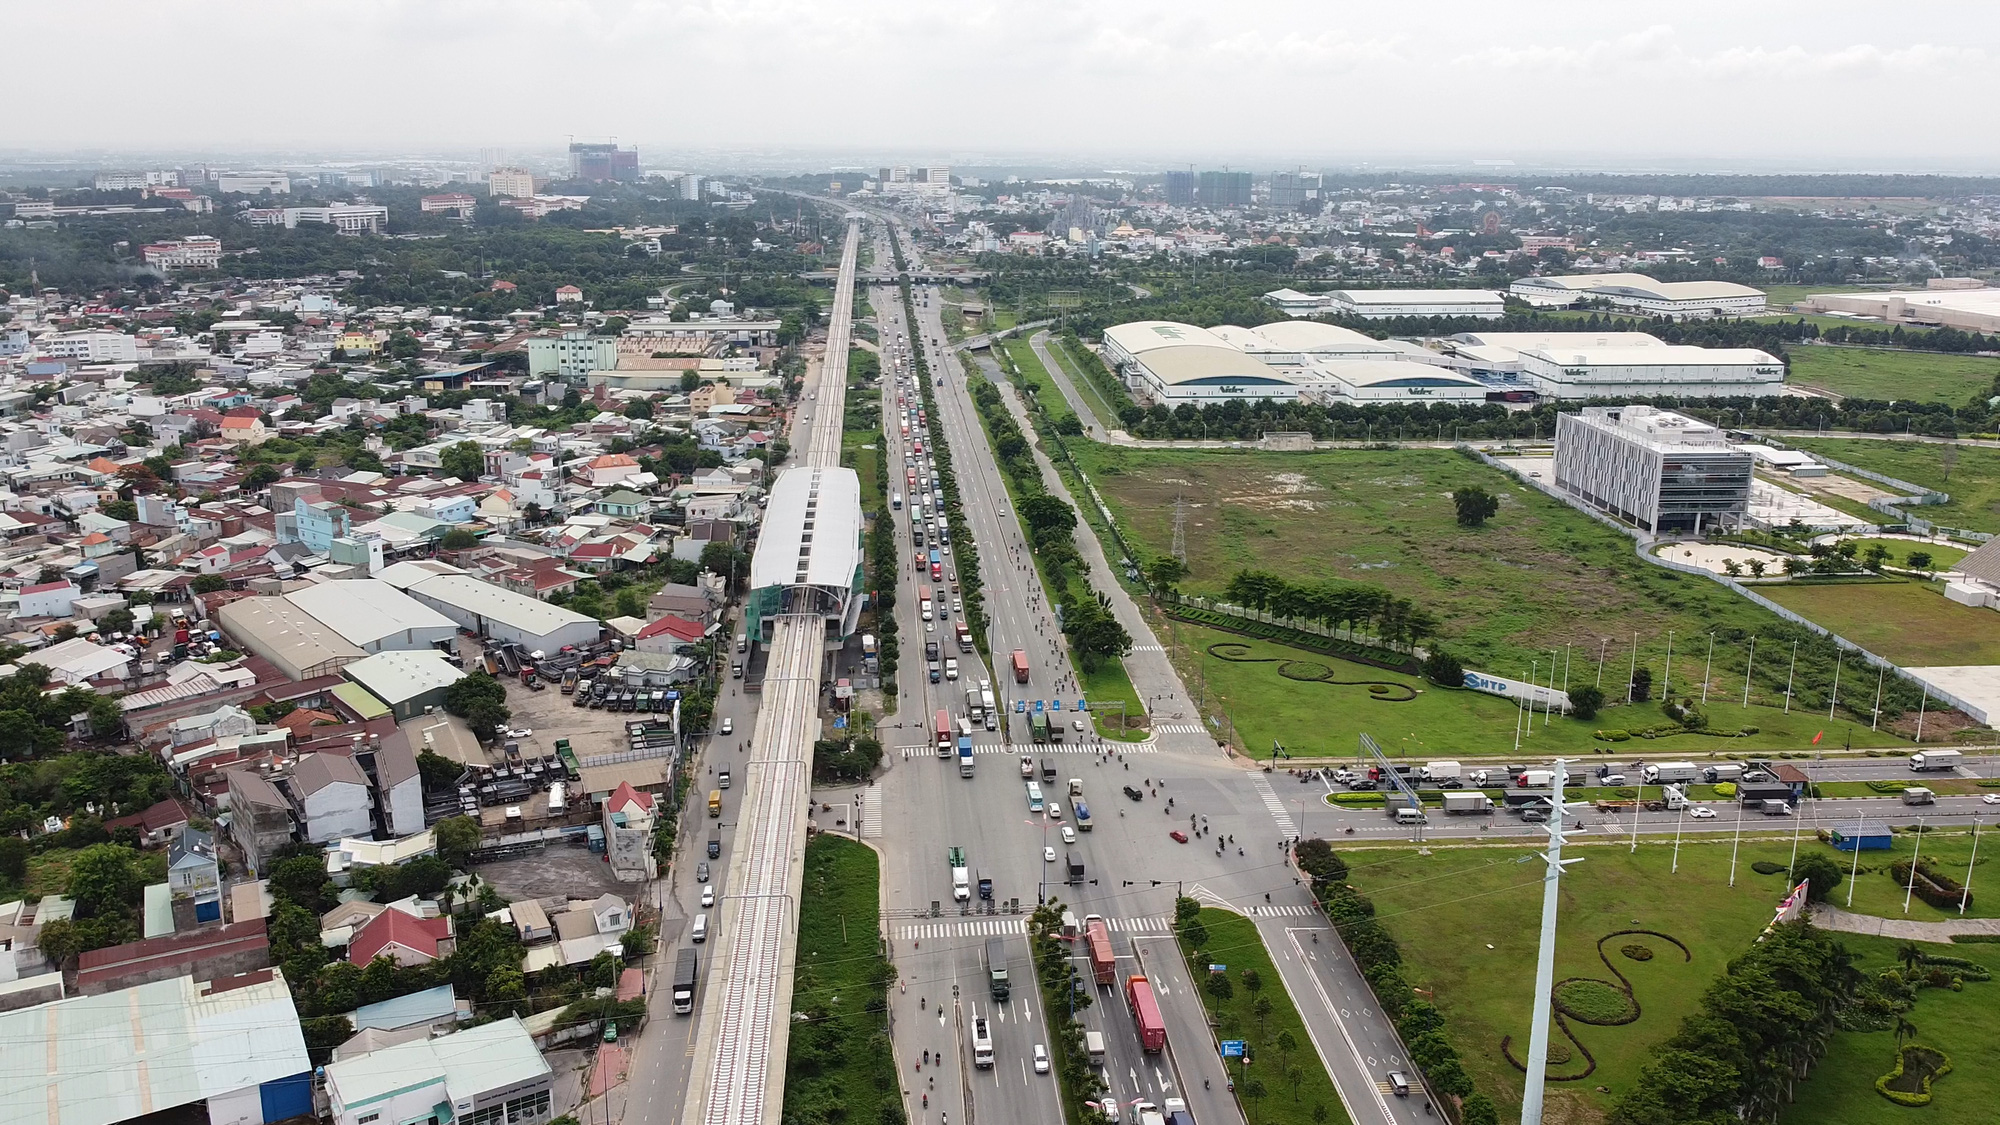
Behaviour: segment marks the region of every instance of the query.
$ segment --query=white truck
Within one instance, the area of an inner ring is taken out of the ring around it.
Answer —
[[[1528,789],[1536,789],[1547,788],[1553,785],[1555,775],[1553,770],[1545,769],[1527,769],[1518,775],[1517,784],[1519,788]]]
[[[1491,798],[1485,792],[1448,792],[1443,795],[1443,810],[1446,815],[1465,815],[1490,813],[1493,807]]]
[[[1962,763],[1963,753],[1956,750],[1927,750],[1917,752],[1909,756],[1910,769],[1917,772],[1954,770]]]
[[[990,680],[982,680],[979,686],[982,711],[985,717],[985,728],[990,731],[997,729],[998,717],[995,704],[995,698],[992,685]]]
[[[1924,787],[1906,787],[1902,792],[1902,800],[1905,805],[1915,806],[1935,804],[1935,795],[1932,790]]]
[[[1740,782],[1746,768],[1741,764],[1728,763],[1705,767],[1702,772],[1704,778],[1708,783],[1731,782]]]
[[[1137,1125],[1166,1125],[1166,1118],[1157,1105],[1147,1101],[1140,1101],[1134,1107],[1134,1115]]]
[[[945,679],[949,681],[956,681],[959,677],[959,664],[957,659],[953,657],[947,657],[944,661],[944,671]]]
[[[967,687],[966,692],[967,707],[969,720],[974,723],[983,723],[984,716],[983,703],[981,699],[979,689],[975,687]]]
[[[1646,766],[1641,773],[1644,784],[1684,783],[1695,781],[1701,776],[1701,771],[1693,762],[1664,762]]]
[[[994,1049],[988,1020],[983,1017],[978,1017],[973,1020],[972,1035],[972,1043],[975,1066],[980,1069],[991,1069],[994,1065]]]
[[[1461,763],[1457,761],[1435,761],[1427,764],[1422,768],[1422,779],[1429,782],[1457,781],[1462,780],[1463,774]]]
[[[953,846],[948,853],[948,862],[951,872],[954,900],[960,902],[970,901],[970,883],[964,853],[961,847]]]

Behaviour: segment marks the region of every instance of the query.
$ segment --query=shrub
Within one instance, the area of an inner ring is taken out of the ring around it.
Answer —
[[[1952,1070],[1951,1061],[1945,1053],[1929,1047],[1910,1045],[1899,1049],[1894,1070],[1876,1079],[1875,1088],[1880,1094],[1896,1104],[1908,1107],[1917,1107],[1929,1104],[1932,1099],[1931,1089],[1934,1082]]]
[[[1460,661],[1441,649],[1433,649],[1423,664],[1423,676],[1435,684],[1446,687],[1464,687],[1464,668]]]
[[[1727,782],[1719,782],[1713,787],[1718,798],[1733,798],[1737,792],[1737,787],[1735,783]]]
[[[1601,729],[1593,732],[1593,737],[1601,741],[1620,742],[1628,740],[1632,737],[1628,731],[1620,729]]]
[[[1638,1013],[1629,995],[1605,981],[1588,978],[1579,978],[1559,983],[1552,992],[1553,1006],[1564,1014],[1591,1024],[1605,1025],[1626,1023],[1636,1018]]]
[[[1604,698],[1602,690],[1594,685],[1584,685],[1570,690],[1569,694],[1573,718],[1586,721],[1594,718],[1602,707]]]
[[[1780,873],[1787,870],[1785,866],[1770,861],[1761,860],[1753,862],[1751,866],[1756,873],[1767,875]]]
[[[1629,943],[1620,947],[1621,954],[1631,960],[1642,962],[1651,960],[1655,955],[1651,948],[1641,943]]]

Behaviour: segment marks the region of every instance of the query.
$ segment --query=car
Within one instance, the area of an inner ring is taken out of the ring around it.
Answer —
[[[1394,1095],[1400,1097],[1408,1097],[1410,1092],[1410,1084],[1405,1074],[1399,1071],[1389,1071],[1386,1076],[1388,1086]]]
[[[1987,793],[1981,796],[1982,803],[1992,805],[2000,805],[2000,794]]]
[[[724,717],[721,721],[719,729],[719,733],[723,735],[729,735],[733,733],[733,718],[729,717]]]
[[[1135,802],[1142,801],[1145,796],[1144,792],[1134,787],[1128,785],[1123,787],[1123,793],[1129,799]]]
[[[1079,718],[1072,720],[1072,727],[1075,732],[1079,733],[1083,733],[1086,728],[1083,720]]]
[[[1061,827],[1061,838],[1064,844],[1074,844],[1078,838],[1075,829],[1071,826],[1066,824]]]
[[[956,597],[952,599],[952,607],[955,612],[962,612],[962,600]]]
[[[700,906],[705,909],[714,907],[715,897],[715,891],[712,884],[704,885],[700,899]]]
[[[696,870],[696,878],[698,883],[708,883],[710,876],[710,871],[709,864],[705,861],[699,863]]]
[[[1183,832],[1176,829],[1169,832],[1170,837],[1178,843],[1185,844],[1188,842],[1188,836]]]
[[[1059,821],[1063,818],[1063,813],[1060,801],[1049,801],[1046,806],[1046,812],[1049,819]]]
[[[1599,779],[1600,786],[1612,787],[1623,786],[1628,782],[1624,774],[1612,773],[1604,776]]]
[[[1020,768],[1022,777],[1031,778],[1034,776],[1034,767],[1033,760],[1030,756],[1024,755],[1021,758],[1021,766]]]
[[[1118,1101],[1113,1098],[1107,1098],[1096,1104],[1103,1116],[1105,1121],[1113,1125],[1118,1125],[1121,1119],[1120,1114],[1120,1107]]]
[[[1033,1048],[1033,1064],[1035,1073],[1040,1074],[1048,1073],[1050,1069],[1050,1063],[1044,1044],[1036,1043]]]
[[[1045,846],[1044,851],[1044,859],[1045,863],[1054,863],[1056,859],[1056,849],[1052,846]]]
[[[926,632],[935,632],[937,628],[937,623],[935,620],[925,621]]]
[[[1716,817],[1715,811],[1711,808],[1703,806],[1699,806],[1689,809],[1689,815],[1698,819],[1711,819]]]
[[[528,728],[505,728],[502,732],[503,737],[513,739],[524,739],[532,736],[532,730]]]

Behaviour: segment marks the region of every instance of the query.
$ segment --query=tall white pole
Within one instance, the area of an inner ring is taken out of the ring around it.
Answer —
[[[1602,675],[1606,656],[1608,648],[1608,638],[1601,639],[1600,654],[1600,659],[1597,671],[1596,684],[1601,690]]]
[[[1514,753],[1518,756],[1520,750],[1522,709],[1517,703],[1517,718],[1515,731],[1514,748]]]
[[[1714,643],[1714,635],[1711,631],[1709,635],[1709,643],[1707,659],[1705,666],[1704,677],[1702,689],[1702,704],[1706,704],[1708,700],[1709,681],[1712,670],[1712,663]]]
[[[1552,719],[1553,697],[1555,692],[1556,668],[1557,663],[1556,659],[1557,651],[1551,649],[1551,675],[1549,685],[1549,691],[1544,704],[1544,729],[1548,727]]]
[[[1679,806],[1676,827],[1675,841],[1670,873],[1677,873],[1678,867],[1678,854],[1681,842],[1682,830],[1685,820],[1686,802],[1684,798]]]
[[[1975,819],[1972,852],[1968,865],[1968,872],[1962,888],[1961,902],[1959,908],[1959,914],[1963,916],[1969,901],[1969,892],[1973,874],[1973,869],[1976,861],[1981,823]]]
[[[1925,818],[1920,817],[1917,834],[1917,840],[1913,854],[1903,911],[1907,915],[1909,908],[1910,900],[1913,893],[1914,881],[1917,871],[1917,866],[1920,859]]]
[[[1628,675],[1627,702],[1635,702],[1636,659],[1639,637],[1639,633],[1635,631],[1631,660]]]
[[[1856,879],[1858,875],[1858,860],[1861,847],[1861,836],[1865,834],[1866,820],[1856,821],[1856,828],[1857,836],[1853,841],[1851,869],[1849,880],[1850,889],[1846,905],[1851,909]]]
[[[1837,704],[1838,690],[1842,665],[1844,661],[1844,649],[1840,649],[1837,656],[1836,673],[1829,705],[1828,720],[1832,721]]]
[[[1736,803],[1738,808],[1734,838],[1732,844],[1729,885],[1733,888],[1735,878],[1743,815],[1743,801],[1739,787]]]
[[[1871,731],[1877,730],[1879,726],[1879,720],[1881,709],[1880,705],[1886,671],[1886,665],[1878,669],[1878,691],[1873,710],[1871,725]]]
[[[1640,831],[1640,814],[1643,804],[1643,792],[1644,786],[1642,773],[1641,780],[1635,785],[1634,818],[1631,833],[1631,843],[1628,853],[1636,853],[1636,849]]]
[[[1547,866],[1545,878],[1529,1057],[1520,1120],[1523,1125],[1541,1125],[1543,1113],[1551,1011],[1560,876],[1565,863],[1561,856],[1564,840],[1563,819],[1564,813],[1563,794],[1567,773],[1565,760],[1558,759],[1553,766],[1553,800],[1549,825],[1550,845],[1544,856]]]
[[[1533,726],[1532,722],[1534,701],[1534,690],[1537,685],[1538,662],[1531,660],[1531,669],[1528,684],[1529,689],[1526,700],[1526,726],[1528,737],[1532,738]]]
[[[1754,649],[1756,638],[1754,634],[1750,643],[1748,657],[1746,661],[1746,673],[1743,706],[1747,708],[1751,681],[1751,672],[1754,665]]]
[[[1566,643],[1564,647],[1563,685],[1566,692],[1569,684],[1573,643]]]
[[[1802,798],[1793,814],[1794,824],[1794,837],[1792,843],[1792,853],[1788,871],[1795,869],[1801,829],[1810,795],[1809,787],[1806,795]]]
[[[1798,643],[1795,639],[1788,673],[1784,713],[1789,714],[1789,707],[1793,694],[1793,688],[1796,666],[1796,654]]]
[[[1671,689],[1671,672],[1672,650],[1674,631],[1670,629],[1667,636],[1665,662],[1662,680],[1662,701],[1670,699]]]
[[[1928,684],[1920,682],[1922,692],[1920,706],[1920,712],[1915,741],[1921,745],[1924,722],[1928,699]]]

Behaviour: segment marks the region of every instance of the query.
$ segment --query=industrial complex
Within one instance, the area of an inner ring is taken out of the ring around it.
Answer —
[[[1555,485],[1587,505],[1651,532],[1699,532],[1737,522],[1749,508],[1753,463],[1752,453],[1732,446],[1718,428],[1684,415],[1640,405],[1617,407],[1589,407],[1559,416],[1554,461]]]
[[[1569,307],[1588,300],[1603,300],[1614,308],[1650,315],[1683,318],[1759,315],[1766,311],[1766,293],[1749,286],[1719,281],[1664,282],[1638,273],[1591,274],[1523,277],[1511,285],[1507,294],[1538,308]]]

